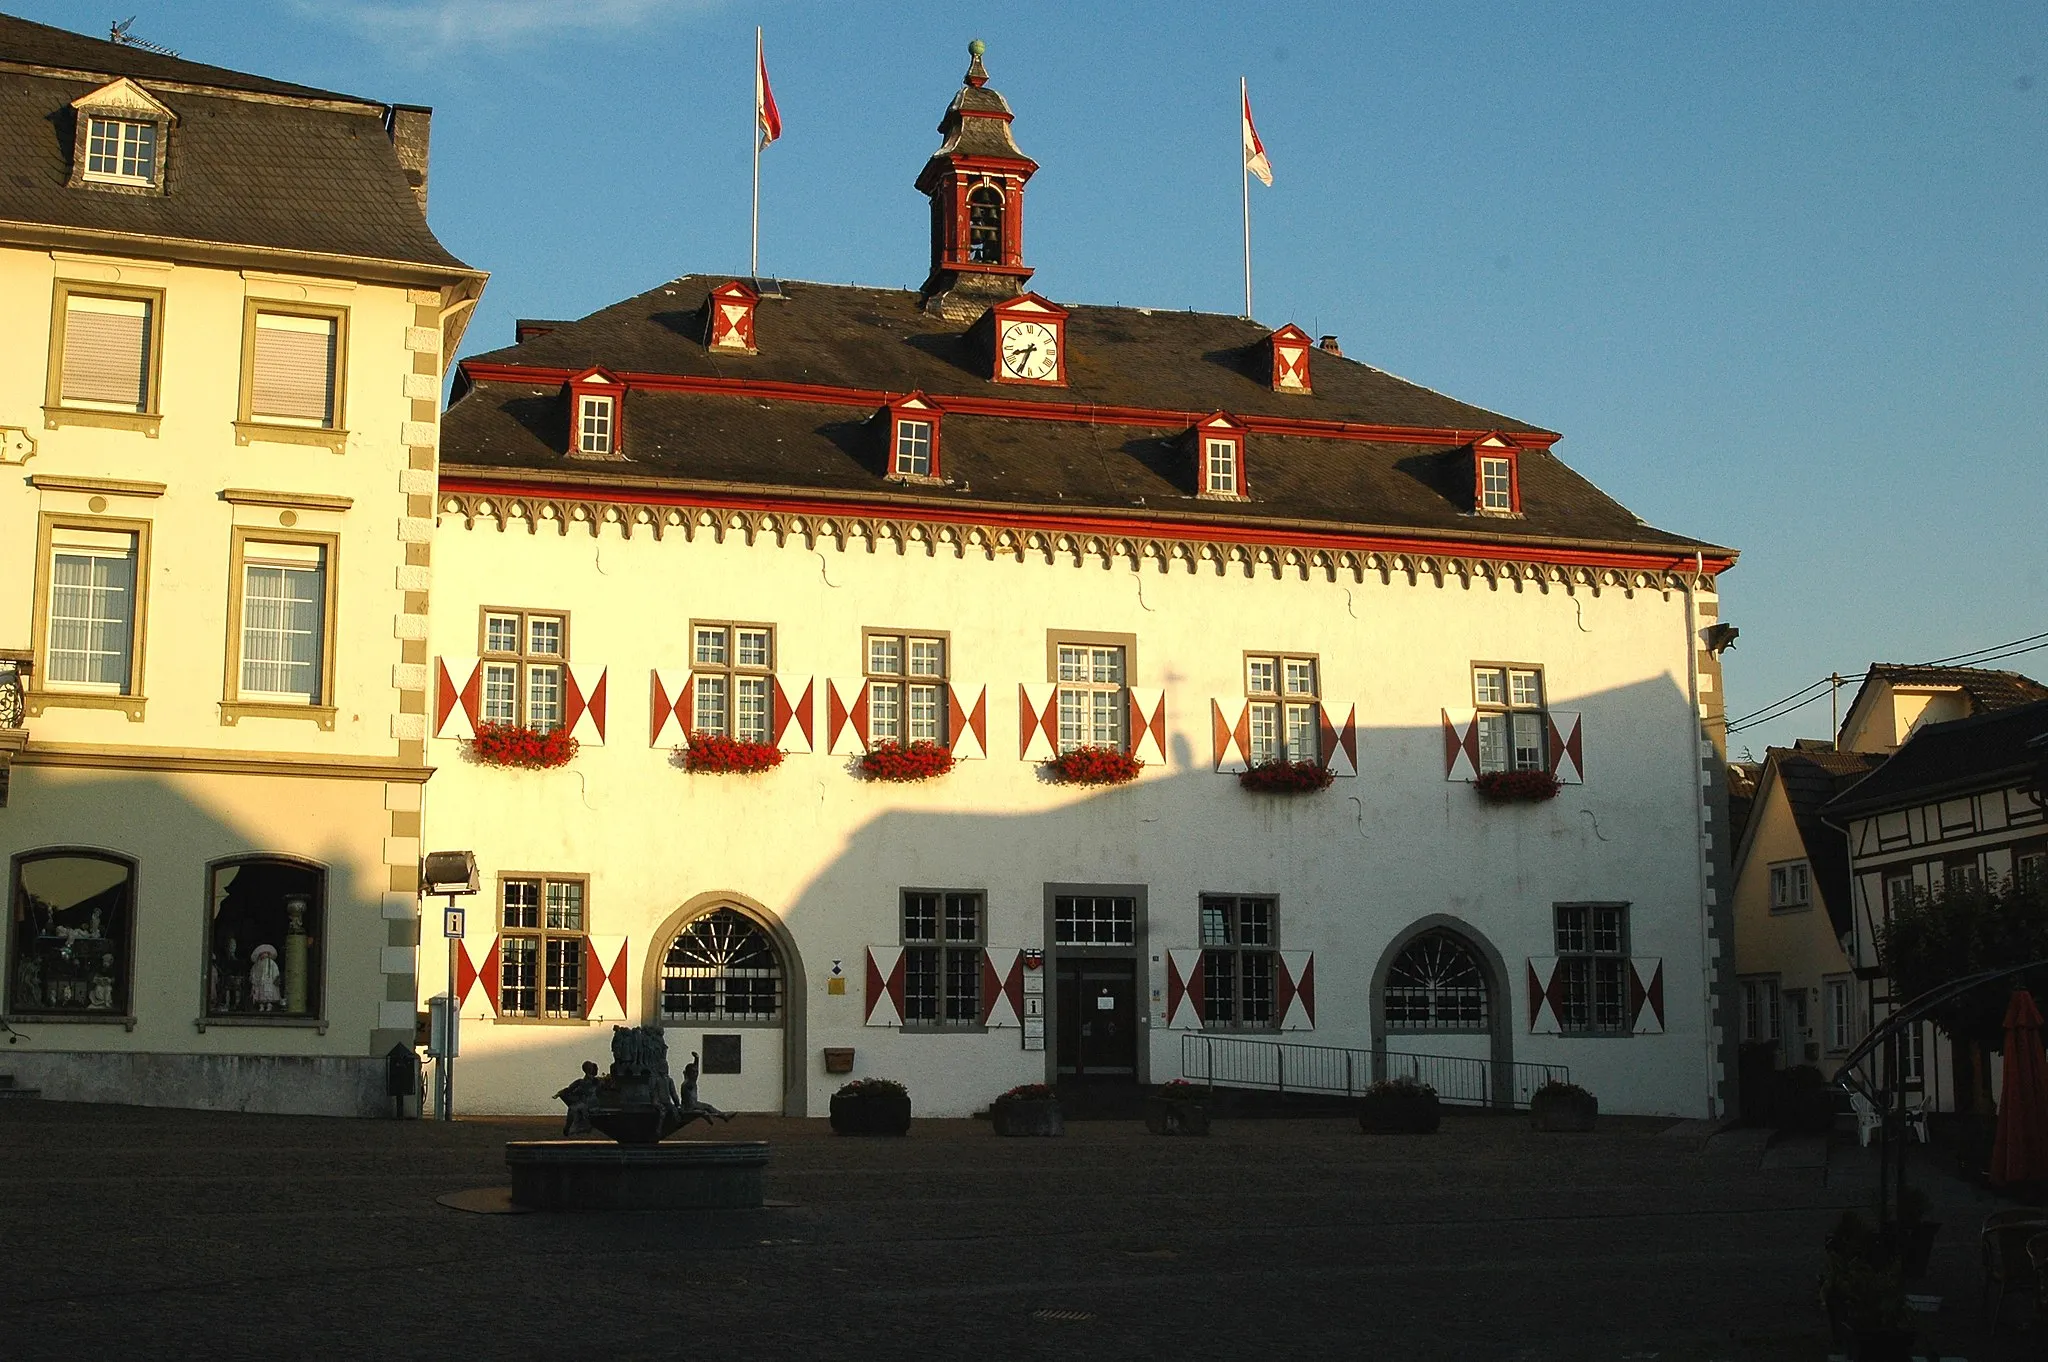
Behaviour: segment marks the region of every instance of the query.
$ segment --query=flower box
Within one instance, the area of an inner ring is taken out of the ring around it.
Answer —
[[[564,766],[576,756],[581,744],[563,728],[543,730],[516,724],[480,723],[468,743],[471,758],[481,764],[539,769]]]
[[[1491,803],[1540,802],[1557,797],[1561,787],[1559,781],[1548,772],[1532,770],[1489,772],[1479,775],[1473,787],[1481,797]]]
[[[1584,1133],[1593,1130],[1598,1111],[1597,1097],[1575,1084],[1552,1081],[1533,1092],[1530,1103],[1531,1122],[1535,1130],[1545,1132]]]
[[[677,749],[677,755],[685,769],[694,773],[729,774],[749,774],[771,769],[781,764],[784,754],[774,743],[748,741],[720,735],[691,732],[684,747]]]
[[[1361,1129],[1367,1133],[1390,1134],[1433,1133],[1439,1128],[1441,1113],[1437,1095],[1433,1087],[1405,1077],[1373,1083],[1360,1100],[1359,1119]]]
[[[1161,1086],[1145,1098],[1145,1125],[1152,1134],[1166,1136],[1207,1136],[1211,1128],[1207,1100],[1210,1090],[1180,1079]]]
[[[1081,746],[1061,753],[1046,764],[1046,771],[1051,778],[1064,783],[1101,785],[1126,783],[1137,778],[1146,763],[1118,748],[1103,746]]]
[[[1253,792],[1287,794],[1317,792],[1326,789],[1333,783],[1334,773],[1316,761],[1309,760],[1299,761],[1273,760],[1248,767],[1237,776],[1241,787]]]
[[[891,741],[880,742],[861,757],[859,765],[864,775],[873,781],[916,782],[943,776],[953,769],[955,760],[951,750],[932,741],[920,740],[907,744]]]
[[[997,1135],[1019,1137],[1047,1137],[1064,1135],[1063,1114],[1056,1096],[1045,1084],[1026,1084],[1012,1089],[999,1097],[991,1104],[990,1112],[993,1126]]]
[[[885,1079],[865,1078],[855,1080],[841,1087],[830,1100],[830,1126],[837,1135],[907,1135],[911,1117],[911,1103],[904,1085]]]

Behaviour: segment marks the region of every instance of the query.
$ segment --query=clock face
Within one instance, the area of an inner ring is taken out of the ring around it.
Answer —
[[[1044,382],[1056,379],[1059,365],[1058,336],[1054,329],[1041,322],[1025,320],[1008,323],[1002,330],[999,347],[1001,370],[1007,376],[1032,382]]]

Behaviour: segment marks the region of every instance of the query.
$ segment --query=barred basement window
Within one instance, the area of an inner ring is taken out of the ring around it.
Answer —
[[[1555,906],[1555,940],[1563,1002],[1557,1010],[1561,1030],[1566,1033],[1625,1033],[1628,1022],[1627,978],[1629,969],[1626,907],[1621,905],[1566,905]]]
[[[720,906],[692,920],[680,931],[664,956],[661,971],[660,1015],[663,1021],[778,1021],[782,1017],[784,971],[774,941],[764,927],[732,906]]]
[[[585,881],[580,878],[506,878],[502,883],[499,1015],[571,1019],[584,1016],[583,970],[586,953]]]
[[[1276,975],[1277,919],[1276,901],[1272,898],[1203,895],[1200,902],[1200,933],[1203,949],[1203,1024],[1214,1029],[1271,1027],[1274,1022],[1274,983]]]
[[[977,892],[904,891],[902,898],[902,937],[904,944],[904,1023],[912,1025],[972,1025],[980,1020],[982,952],[985,916],[983,896]]]
[[[1055,900],[1055,944],[1072,946],[1129,945],[1135,942],[1135,898],[1119,896],[1057,896]]]
[[[1389,968],[1385,994],[1385,1022],[1389,1031],[1483,1031],[1489,1026],[1489,999],[1485,973],[1469,945],[1450,931],[1426,931],[1409,943]]]

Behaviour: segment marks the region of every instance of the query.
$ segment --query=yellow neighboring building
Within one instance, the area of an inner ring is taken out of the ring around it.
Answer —
[[[0,289],[11,323],[0,335],[0,849],[8,871],[5,1068],[55,1098],[342,1113],[385,1110],[383,1055],[415,1030],[418,835],[425,781],[429,561],[442,371],[485,279],[442,248],[425,224],[428,112],[282,84],[0,16]]]

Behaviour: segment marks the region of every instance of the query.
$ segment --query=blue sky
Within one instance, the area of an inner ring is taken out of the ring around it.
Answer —
[[[467,348],[506,344],[515,316],[577,316],[679,273],[746,269],[752,28],[763,25],[786,136],[764,155],[762,270],[797,278],[915,287],[926,264],[925,202],[911,188],[976,35],[1035,160],[1025,247],[1039,289],[1060,300],[1241,310],[1236,79],[1245,74],[1277,183],[1252,186],[1258,316],[1339,335],[1349,356],[1564,434],[1558,453],[1651,523],[1744,550],[1724,585],[1724,616],[1743,630],[1726,675],[1733,713],[1752,711],[1834,670],[1947,656],[2048,631],[2048,547],[2043,500],[2048,391],[2048,8],[2036,3],[1406,4],[1302,6],[1152,4],[770,3],[670,0],[128,0],[135,32],[200,60],[386,100],[435,105],[431,221],[448,246],[494,275]],[[1736,752],[1827,731],[1827,700],[1733,736]],[[14,12],[97,35],[112,13],[102,5],[14,0]],[[2048,678],[2047,650],[1996,662]]]

